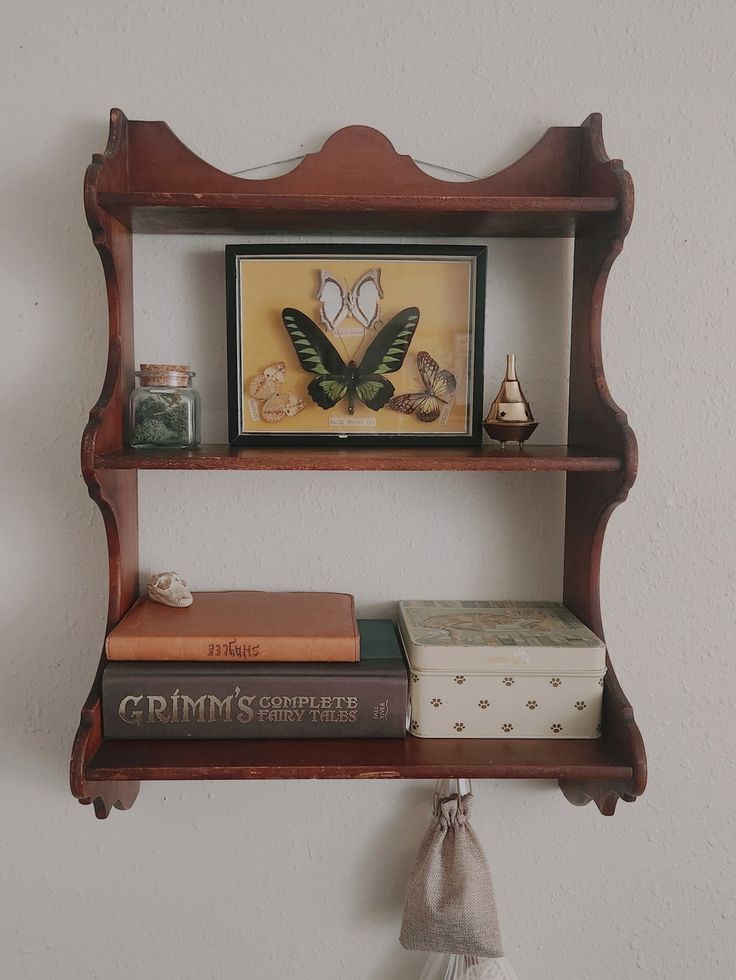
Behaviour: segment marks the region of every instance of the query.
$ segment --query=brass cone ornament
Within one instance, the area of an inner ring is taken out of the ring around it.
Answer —
[[[515,354],[508,354],[506,372],[498,393],[491,405],[483,425],[489,436],[501,443],[501,448],[505,449],[506,441],[517,441],[520,449],[539,424],[533,418],[530,406],[524,395],[516,375]]]

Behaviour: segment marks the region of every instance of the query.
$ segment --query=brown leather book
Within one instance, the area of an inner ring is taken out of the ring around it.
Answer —
[[[360,620],[361,660],[353,663],[229,663],[135,662],[106,664],[102,679],[102,710],[105,739],[148,739],[396,738],[405,736],[407,709],[407,672],[394,623],[387,620]]]
[[[360,644],[353,597],[347,594],[304,592],[231,591],[193,593],[193,605],[185,608],[171,608],[141,596],[107,638],[106,651],[109,660],[200,661],[214,663],[290,661],[295,662],[356,662],[360,656]]]

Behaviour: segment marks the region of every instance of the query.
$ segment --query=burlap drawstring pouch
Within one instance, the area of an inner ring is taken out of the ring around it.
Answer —
[[[481,845],[469,821],[472,793],[461,794],[459,779],[457,793],[448,793],[447,781],[441,781],[435,794],[432,819],[422,841],[408,880],[400,937],[401,945],[408,949],[444,953],[463,954],[467,957],[497,958],[503,956],[497,913],[489,868]]]

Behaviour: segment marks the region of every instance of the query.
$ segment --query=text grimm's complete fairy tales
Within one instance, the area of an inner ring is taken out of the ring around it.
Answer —
[[[169,697],[158,695],[128,694],[120,700],[117,714],[127,725],[185,723],[233,723],[246,725],[254,721],[263,723],[276,722],[352,723],[358,718],[359,698],[352,696],[260,696],[243,694],[237,685],[233,693],[221,699],[213,694],[204,694],[196,699],[176,689]]]

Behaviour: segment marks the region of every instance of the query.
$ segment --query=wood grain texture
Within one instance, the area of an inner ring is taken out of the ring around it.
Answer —
[[[104,154],[95,156],[85,179],[85,207],[106,278],[109,313],[109,358],[103,388],[82,440],[82,470],[91,495],[102,511],[108,542],[110,577],[108,629],[117,624],[138,591],[137,470],[398,470],[559,471],[567,474],[563,601],[602,638],[599,590],[600,558],[606,524],[613,509],[624,499],[636,474],[636,440],[606,385],[601,353],[601,313],[606,277],[628,231],[633,211],[633,187],[628,173],[605,153],[599,115],[591,115],[581,127],[552,127],[522,159],[494,176],[459,184],[430,177],[374,130],[360,126],[343,129],[283,177],[254,181],[228,175],[210,166],[181,143],[163,122],[129,122],[119,110],[111,110],[110,138]],[[522,450],[487,447],[468,449],[286,449],[204,446],[195,451],[137,453],[124,447],[124,407],[133,382],[132,232],[237,231],[295,232],[575,236],[568,446],[529,446]],[[133,803],[140,779],[259,778],[430,778],[450,776],[557,779],[566,797],[578,806],[593,800],[604,814],[612,814],[619,798],[632,802],[646,786],[646,759],[639,729],[609,661],[604,694],[603,740],[457,740],[213,742],[111,742],[102,738],[99,670],[85,706],[73,750],[70,775],[73,794],[102,816]]]
[[[100,508],[106,528],[110,561],[110,595],[107,630],[115,626],[137,596],[138,559],[137,520],[137,479],[135,473],[98,473],[95,464],[96,453],[121,449],[125,442],[125,418],[128,394],[134,385],[133,294],[132,237],[127,229],[100,209],[97,203],[97,185],[103,173],[113,172],[118,180],[123,179],[127,140],[127,121],[122,114],[112,113],[109,142],[104,154],[95,156],[85,175],[84,191],[85,209],[93,240],[101,259],[105,277],[108,305],[109,342],[107,367],[101,393],[92,411],[82,437],[81,452],[81,469],[90,495]]]
[[[624,413],[614,401],[607,386],[602,359],[601,320],[604,291],[611,265],[621,250],[633,216],[634,200],[632,179],[619,160],[609,160],[604,148],[600,116],[594,113],[583,124],[584,139],[581,148],[581,186],[590,193],[617,192],[622,205],[617,213],[597,222],[580,222],[576,235],[574,261],[568,433],[569,440],[584,443],[594,438],[605,450],[622,459],[623,467],[616,473],[596,474],[584,479],[573,473],[567,475],[563,600],[568,607],[599,636],[605,639],[600,608],[600,563],[605,530],[612,511],[625,499],[637,473],[637,442]],[[607,676],[604,700],[604,731],[613,734],[622,756],[631,761],[633,776],[625,787],[611,785],[609,793],[589,795],[582,784],[576,788],[567,783],[562,787],[568,798],[594,799],[602,812],[613,812],[617,797],[633,801],[646,787],[646,760],[643,742],[631,709],[612,670]]]
[[[150,780],[312,778],[340,779],[359,778],[385,779],[446,777],[614,780],[625,782],[631,778],[631,767],[621,763],[614,748],[602,740],[422,739],[408,735],[405,739],[212,740],[104,741],[88,766],[88,780]]]
[[[106,284],[108,307],[109,339],[107,367],[101,393],[84,430],[81,447],[81,469],[90,495],[101,511],[107,538],[109,566],[109,590],[107,632],[116,625],[137,597],[138,563],[137,471],[97,471],[94,458],[98,452],[118,449],[123,446],[127,396],[134,383],[132,237],[130,231],[114,218],[100,209],[97,200],[97,186],[103,173],[118,181],[125,180],[127,148],[127,121],[122,114],[113,112],[111,116],[109,141],[104,154],[95,156],[85,175],[84,190],[85,211],[95,245],[101,258]],[[72,792],[83,803],[93,802],[97,817],[105,818],[113,806],[124,809],[132,805],[136,794],[128,784],[89,787],[85,776],[86,764],[101,741],[101,727],[92,707],[98,700],[103,655],[90,695],[82,711],[80,726],[73,746],[70,775]]]
[[[123,193],[101,193],[98,198],[100,206],[113,215],[116,209],[128,208],[132,211],[159,208],[227,213],[238,210],[257,210],[270,222],[276,206],[277,213],[306,212],[313,217],[325,211],[352,213],[363,211],[404,212],[503,212],[514,214],[567,214],[572,215],[618,211],[618,200],[616,196],[566,197],[484,196],[476,194],[458,194],[443,196],[426,194],[412,196],[369,194],[347,196],[325,195],[320,199],[313,195],[281,194],[275,203],[273,193],[192,194],[132,191]],[[464,182],[450,184],[452,188],[467,186]],[[470,187],[478,182],[471,181]]]
[[[508,447],[505,451],[493,446],[472,447],[384,448],[371,449],[362,447],[342,450],[329,448],[233,447],[223,445],[202,445],[195,450],[176,450],[170,451],[122,449],[100,454],[95,459],[96,468],[106,470],[152,469],[161,470],[286,470],[369,471],[502,471],[527,472],[572,471],[589,473],[619,471],[623,461],[612,455],[564,446],[527,445],[523,450]]]
[[[292,171],[279,177],[256,180],[233,176],[213,167],[187,148],[163,122],[128,121],[125,177],[111,171],[109,181],[103,177],[98,194],[99,205],[134,232],[169,233],[356,233],[389,233],[423,235],[466,235],[573,236],[579,215],[616,211],[619,203],[615,193],[579,194],[578,183],[581,132],[578,127],[552,127],[516,164],[488,177],[465,182],[442,181],[423,172],[408,155],[398,154],[385,136],[366,126],[348,126],[331,136],[318,153],[308,154]]]
[[[105,819],[113,808],[128,809],[134,802],[140,786],[138,780],[91,780],[88,771],[89,760],[93,758],[103,744],[102,725],[99,696],[103,663],[101,662],[91,691],[81,713],[81,721],[75,737],[70,764],[70,783],[72,794],[84,805],[93,804],[95,815],[100,819]]]
[[[550,127],[526,154],[502,171],[477,180],[459,182],[441,180],[424,172],[408,155],[397,153],[389,139],[377,130],[359,124],[342,128],[329,137],[318,152],[306,155],[289,173],[273,178],[251,179],[230,175],[210,165],[184,145],[164,122],[128,121],[127,130],[126,178],[122,184],[117,173],[99,185],[102,193],[184,194],[196,197],[204,209],[210,205],[208,195],[247,195],[270,209],[276,206],[276,198],[306,201],[311,210],[323,210],[341,198],[351,202],[384,198],[398,202],[399,207],[410,206],[414,198],[456,199],[502,197],[566,198],[579,196],[579,167],[582,133],[580,127]],[[613,188],[592,196],[616,196]]]
[[[201,208],[190,195],[171,196],[164,202],[158,195],[148,202],[139,197],[107,195],[104,200],[107,211],[135,233],[144,234],[303,234],[333,236],[353,234],[358,226],[362,234],[423,236],[428,237],[471,236],[558,238],[573,238],[580,214],[615,211],[619,203],[613,198],[578,199],[479,198],[448,200],[424,197],[415,198],[411,209],[391,199],[356,203],[340,199],[324,210],[313,210],[291,199],[287,208],[283,200],[272,210],[249,198],[234,195],[230,198],[214,197],[217,207]]]

